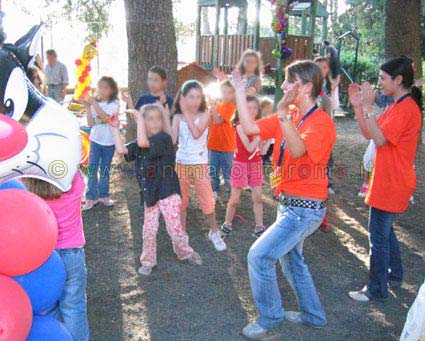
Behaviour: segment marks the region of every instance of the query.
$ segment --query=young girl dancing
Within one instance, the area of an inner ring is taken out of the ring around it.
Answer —
[[[87,301],[86,297],[87,275],[87,271],[85,263],[85,253],[84,249],[85,241],[82,216],[81,211],[81,202],[84,192],[85,184],[83,178],[78,171],[73,180],[71,189],[67,192],[63,193],[50,183],[34,178],[28,178],[24,180],[27,189],[45,200],[52,210],[58,222],[58,238],[56,246],[56,250],[59,254],[64,264],[66,272],[66,280],[64,290],[56,305],[48,314],[54,318],[62,321],[72,336],[74,340],[89,341],[89,327],[87,315]]]
[[[262,159],[261,154],[265,154],[271,143],[266,142],[264,150],[260,151],[260,136],[247,136],[244,132],[239,122],[238,114],[236,113],[232,121],[233,124],[236,128],[236,151],[231,176],[231,196],[226,211],[226,216],[225,221],[221,228],[222,233],[226,235],[230,234],[232,230],[232,223],[237,207],[240,202],[240,197],[243,190],[249,186],[251,189],[254,213],[256,225],[254,235],[257,239],[265,230],[263,223],[263,215],[262,186],[264,182]],[[247,101],[248,111],[254,121],[261,117],[260,107],[258,99],[253,96],[248,96]]]
[[[175,155],[171,136],[170,117],[160,104],[142,106],[141,112],[134,110],[128,111],[137,123],[137,140],[125,146],[120,138],[118,115],[114,115],[110,122],[112,127],[116,150],[120,154],[124,154],[127,162],[135,161],[137,180],[141,190],[141,201],[144,205],[143,250],[140,260],[142,265],[137,272],[143,275],[150,275],[153,267],[157,265],[156,248],[156,237],[159,226],[159,217],[162,212],[164,218],[167,231],[172,240],[174,251],[180,260],[187,260],[194,265],[202,265],[202,259],[189,245],[187,233],[182,228],[180,220],[181,199],[178,179],[174,169],[175,163]]]
[[[88,124],[91,129],[90,136],[91,142],[88,169],[88,186],[86,194],[86,201],[83,210],[88,210],[92,208],[99,202],[107,206],[112,206],[113,204],[109,197],[109,182],[111,165],[115,150],[114,139],[111,128],[107,123],[108,120],[111,116],[119,111],[119,105],[118,96],[119,92],[117,84],[113,78],[109,77],[103,77],[98,81],[97,95],[97,99],[90,97],[84,104],[86,107]],[[100,167],[100,176],[97,175]]]
[[[241,75],[247,77],[246,90],[246,94],[254,96],[259,94],[262,85],[261,81],[261,77],[263,68],[263,64],[260,52],[251,49],[247,49],[249,50],[244,51],[237,65],[237,69]],[[218,80],[223,81],[228,79],[228,76],[222,71],[217,68],[213,70],[214,75]]]
[[[189,188],[192,183],[195,185],[198,197],[200,207],[206,218],[210,229],[208,237],[217,251],[224,251],[226,246],[220,235],[216,220],[214,196],[208,171],[208,156],[207,141],[210,122],[210,115],[206,112],[206,103],[202,85],[193,79],[183,84],[175,100],[175,112],[172,129],[174,143],[178,142],[178,147],[176,155],[176,168],[179,178],[182,195],[181,222],[184,230],[186,230],[187,209],[189,202]]]

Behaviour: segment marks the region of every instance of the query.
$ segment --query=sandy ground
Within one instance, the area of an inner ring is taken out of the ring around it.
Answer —
[[[249,223],[236,220],[234,234],[227,240],[228,250],[218,254],[207,240],[208,227],[194,199],[188,213],[188,230],[191,244],[203,257],[204,265],[200,267],[191,266],[177,260],[162,223],[158,237],[158,265],[149,278],[141,278],[137,273],[142,245],[142,209],[139,204],[138,188],[134,178],[116,173],[112,179],[112,198],[117,202],[114,208],[99,207],[84,214],[87,243],[86,247],[89,276],[88,289],[89,315],[92,340],[243,340],[240,329],[256,315],[249,284],[246,257],[253,240],[251,233],[254,226],[251,201],[247,192],[238,211]],[[330,234],[318,232],[305,242],[305,255],[328,316],[329,326],[320,330],[284,323],[264,340],[396,340],[402,331],[407,311],[425,277],[425,236],[423,232],[425,216],[425,170],[425,146],[420,147],[416,164],[419,180],[414,205],[396,220],[396,229],[400,240],[405,272],[405,282],[400,290],[393,292],[389,302],[364,304],[351,301],[346,292],[360,288],[367,280],[368,246],[366,225],[368,210],[357,194],[362,183],[360,162],[367,143],[361,139],[354,120],[346,118],[337,120],[338,139],[334,155],[337,173],[334,177],[334,187],[336,194],[329,202],[330,221],[333,226]],[[277,269],[284,307],[292,310],[296,309],[296,300],[288,284]],[[264,201],[265,223],[270,225],[275,218],[276,204],[271,198],[269,188],[265,187]],[[222,223],[226,206],[219,204],[217,208],[217,220]]]

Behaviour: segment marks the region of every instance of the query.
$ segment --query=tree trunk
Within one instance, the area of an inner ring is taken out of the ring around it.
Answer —
[[[396,0],[387,0],[385,34],[385,54],[387,59],[399,56],[402,54],[410,56],[414,59],[416,67],[416,71],[415,78],[422,78],[422,48],[421,25],[421,0],[406,0],[402,1]]]
[[[172,0],[124,0],[126,15],[129,66],[128,71],[128,82],[130,93],[135,101],[141,93],[148,92],[146,81],[149,68],[156,65],[166,69],[168,78],[168,85],[167,92],[173,96],[177,91],[177,55],[176,36],[173,17],[173,9]],[[127,141],[136,139],[136,125],[128,116],[128,122],[126,134]]]

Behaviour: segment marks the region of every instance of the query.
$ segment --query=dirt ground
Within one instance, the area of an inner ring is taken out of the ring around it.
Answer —
[[[227,240],[228,250],[218,254],[207,240],[208,227],[194,199],[188,213],[188,230],[191,244],[203,257],[204,265],[198,267],[179,262],[173,252],[170,240],[162,223],[158,237],[158,264],[150,277],[140,277],[137,273],[142,245],[142,211],[135,179],[124,174],[115,173],[112,179],[112,198],[117,203],[114,208],[97,208],[84,214],[87,243],[86,250],[89,275],[88,288],[89,314],[92,340],[243,340],[241,328],[256,315],[249,284],[246,260],[247,253],[252,242],[253,216],[249,193],[245,194],[238,212],[250,222],[236,220],[234,234]],[[425,145],[419,148],[416,166],[419,178],[414,205],[396,220],[396,229],[400,240],[405,272],[405,282],[401,288],[393,292],[390,300],[385,303],[364,304],[351,301],[346,292],[360,287],[367,281],[368,244],[366,227],[368,210],[357,194],[362,182],[360,161],[367,144],[360,136],[354,119],[337,120],[338,139],[334,154],[337,175],[334,179],[335,196],[329,201],[330,223],[334,226],[329,234],[318,232],[307,240],[305,246],[305,257],[313,276],[328,317],[329,325],[321,330],[284,323],[264,339],[269,340],[396,340],[401,333],[407,312],[425,276],[425,235],[423,231],[425,218]],[[296,301],[290,286],[282,277],[281,270],[277,269],[284,307],[291,310],[296,309]],[[269,189],[265,187],[264,204],[265,225],[271,224],[275,219],[276,204],[271,198]],[[217,219],[221,224],[226,208],[220,203],[217,208]]]

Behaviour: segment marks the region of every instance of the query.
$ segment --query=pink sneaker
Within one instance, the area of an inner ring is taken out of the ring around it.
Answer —
[[[98,202],[98,200],[86,200],[85,203],[82,208],[83,211],[87,211],[93,208]]]
[[[115,205],[114,204],[114,202],[112,200],[111,201],[109,197],[105,198],[99,198],[99,202],[108,207]]]
[[[368,185],[365,181],[365,184],[364,182],[359,193],[358,194],[359,197],[365,197],[367,192],[368,186]]]

